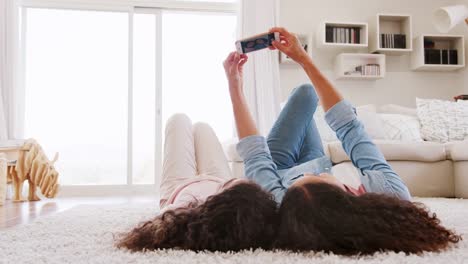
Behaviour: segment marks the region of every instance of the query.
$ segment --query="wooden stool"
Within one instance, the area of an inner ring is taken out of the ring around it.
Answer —
[[[7,162],[6,155],[2,153],[0,153],[0,205],[3,205],[5,200],[6,200],[7,184]]]
[[[0,201],[4,201],[6,197],[6,192],[8,184],[12,184],[14,178],[12,174],[16,174],[15,167],[16,161],[21,150],[22,142],[17,142],[16,145],[10,143],[5,143],[5,146],[0,145],[0,153],[3,157],[4,164],[3,165],[4,167],[1,166],[3,164],[0,164],[0,169],[3,171],[0,173],[4,173],[5,180],[4,193],[1,192],[2,188],[2,184],[0,182]],[[23,184],[21,184],[21,190],[19,190],[21,193]],[[0,174],[0,181],[2,181],[2,178]],[[15,200],[20,200],[17,196]]]

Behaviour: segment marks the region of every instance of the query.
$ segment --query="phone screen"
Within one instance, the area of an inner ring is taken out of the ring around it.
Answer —
[[[275,39],[275,35],[274,33],[271,33],[260,36],[254,38],[241,41],[241,45],[243,52],[243,53],[247,53],[267,48],[272,45],[272,41],[276,40]]]

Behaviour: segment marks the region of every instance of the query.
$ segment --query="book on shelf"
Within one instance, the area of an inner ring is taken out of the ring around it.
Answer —
[[[402,34],[381,34],[381,39],[380,48],[397,49],[406,49],[406,35]]]
[[[344,75],[351,76],[380,76],[381,74],[380,69],[380,65],[378,64],[367,64],[365,65],[360,65],[355,67],[352,71],[348,71],[344,73]]]
[[[429,48],[424,50],[424,63],[426,64],[443,65],[457,65],[458,63],[458,51],[456,50],[432,49]]]
[[[429,39],[426,39],[425,37],[424,42],[424,48],[427,49],[434,49],[435,47],[435,42]]]
[[[326,26],[325,36],[326,40],[325,38],[326,43],[333,43],[354,44],[360,44],[360,34],[361,28],[357,27],[344,27]]]

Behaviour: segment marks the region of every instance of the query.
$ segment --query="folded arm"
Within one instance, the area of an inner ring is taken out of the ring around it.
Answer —
[[[337,137],[342,143],[343,148],[350,158],[355,167],[359,169],[361,173],[361,180],[367,191],[388,194],[407,200],[411,199],[408,189],[401,179],[394,171],[388,163],[381,152],[373,142],[366,132],[362,123],[357,118],[355,110],[349,102],[342,101],[335,105],[326,113],[325,117],[329,125],[336,133]]]

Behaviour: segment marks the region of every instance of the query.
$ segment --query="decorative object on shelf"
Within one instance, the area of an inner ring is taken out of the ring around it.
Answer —
[[[448,32],[457,25],[463,21],[465,21],[468,26],[468,7],[463,5],[455,5],[453,6],[449,6],[438,8],[434,13],[433,17],[433,21],[434,25],[439,32],[444,33]]]
[[[58,179],[59,175],[54,166],[54,165],[58,158],[58,152],[52,161],[48,159],[40,145],[33,139],[30,139],[25,142],[23,146],[18,149],[18,157],[14,165],[8,167],[7,180],[8,183],[12,183],[14,188],[14,193],[13,202],[19,202],[24,201],[22,194],[23,184],[27,179],[29,186],[29,190],[28,201],[35,201],[40,200],[36,193],[36,189],[40,188],[41,192],[45,197],[50,198],[55,197],[59,190]]]
[[[312,46],[311,48],[312,42],[312,37],[304,34],[297,34],[297,36],[302,45],[305,50],[309,55],[309,56],[313,55],[311,54]],[[294,60],[293,60],[282,52],[279,52],[279,56],[280,63],[285,64],[295,64]]]
[[[422,35],[414,40],[413,44],[415,48],[413,53],[411,55],[411,69],[419,71],[451,71],[460,69],[465,67],[465,53],[464,38],[463,36],[449,35]]]
[[[370,28],[369,42],[370,52],[377,52],[389,55],[403,55],[412,50],[412,19],[410,15],[402,14],[377,14],[374,21],[369,24]]]
[[[380,65],[378,64],[367,64],[365,65],[360,65],[356,67],[355,67],[354,71],[348,71],[343,74],[345,75],[352,75],[371,76],[380,76]]]
[[[335,60],[335,74],[337,77],[337,79],[350,79],[375,80],[379,79],[384,78],[385,74],[385,55],[379,54],[350,53],[342,53],[337,56]]]
[[[359,49],[368,47],[368,24],[360,22],[342,22],[326,21],[319,24],[316,37],[317,47],[322,48],[346,48]]]
[[[459,96],[455,96],[454,99],[455,101],[462,100],[468,100],[468,95],[457,95]]]

